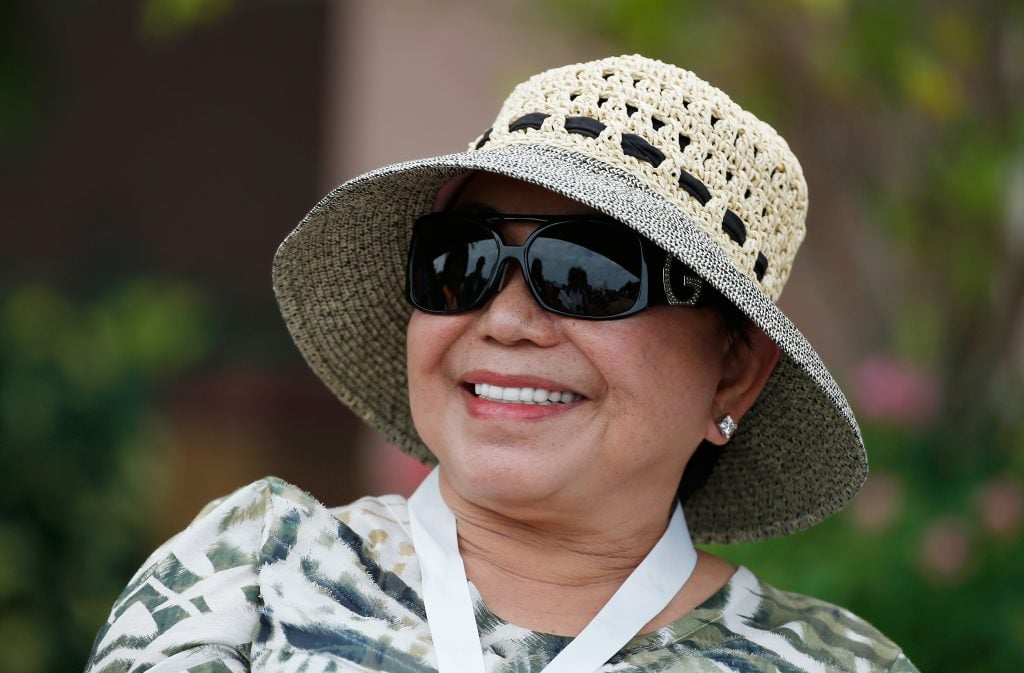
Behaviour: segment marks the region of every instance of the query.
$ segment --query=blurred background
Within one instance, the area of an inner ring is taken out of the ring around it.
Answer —
[[[0,670],[10,673],[80,670],[111,603],[149,551],[188,522],[204,503],[261,476],[276,473],[334,506],[368,493],[411,491],[424,471],[350,415],[306,369],[277,314],[268,273],[275,246],[329,187],[383,163],[461,149],[485,129],[514,83],[545,68],[617,53],[639,52],[690,68],[781,131],[803,162],[811,193],[809,235],[781,303],[828,363],[859,413],[872,463],[871,479],[851,507],[812,531],[780,540],[712,549],[781,587],[849,606],[899,643],[923,671],[1017,671],[1024,660],[1024,73],[1024,4],[1018,1],[854,0],[532,0],[387,0],[142,0],[117,2],[9,0],[0,9],[0,478]]]

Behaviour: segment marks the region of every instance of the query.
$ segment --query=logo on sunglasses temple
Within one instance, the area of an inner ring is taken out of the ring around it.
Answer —
[[[501,279],[509,259],[519,264],[532,297],[546,310],[564,316],[587,319],[613,319],[629,316],[655,303],[664,302],[675,305],[694,305],[701,292],[701,279],[687,275],[683,277],[683,298],[672,288],[671,256],[661,265],[663,254],[631,228],[608,218],[590,215],[502,215],[449,212],[427,214],[415,222],[408,256],[406,297],[415,307],[426,312],[444,314],[464,312],[482,307],[501,287]],[[502,225],[513,222],[525,222],[538,224],[522,245],[507,245],[501,235]],[[651,289],[651,263],[662,266],[662,287]]]
[[[687,274],[680,274],[682,284],[686,288],[687,295],[685,299],[679,297],[673,287],[673,269],[675,258],[667,254],[662,269],[662,282],[666,300],[669,305],[686,306],[695,306],[700,297],[703,289],[703,281],[700,277]]]

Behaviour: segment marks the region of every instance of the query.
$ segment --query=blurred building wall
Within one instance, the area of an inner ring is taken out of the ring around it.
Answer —
[[[395,161],[465,150],[470,141],[489,127],[504,97],[525,77],[548,68],[607,55],[607,49],[598,40],[585,40],[542,20],[530,4],[521,0],[501,0],[484,4],[467,0],[437,0],[428,3],[411,0],[355,0],[331,4],[331,35],[329,39],[326,97],[325,150],[321,181],[325,189],[349,177]]]

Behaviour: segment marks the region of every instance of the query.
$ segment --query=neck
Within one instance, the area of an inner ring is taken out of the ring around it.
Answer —
[[[633,508],[630,518],[612,517],[613,523],[600,516],[585,517],[592,525],[580,524],[581,517],[566,515],[558,519],[547,516],[542,520],[525,520],[474,504],[463,498],[448,484],[442,472],[441,485],[442,495],[456,516],[460,551],[468,577],[480,592],[490,610],[508,621],[533,630],[564,635],[575,635],[582,629],[642,561],[664,533],[671,513],[671,498],[661,507]]]

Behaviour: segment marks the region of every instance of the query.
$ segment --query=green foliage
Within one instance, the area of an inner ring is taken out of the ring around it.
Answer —
[[[78,669],[100,622],[104,621],[112,601],[147,552],[152,505],[159,499],[165,432],[153,406],[161,385],[203,356],[209,345],[208,313],[201,298],[190,288],[174,283],[137,280],[120,285],[94,301],[83,302],[44,284],[21,286],[0,296],[0,468],[5,485],[0,494],[0,665],[0,670],[17,673]]]
[[[1024,643],[1024,587],[1018,580],[1024,541],[1018,524],[1003,528],[997,508],[1020,506],[987,497],[995,485],[1008,484],[1019,493],[1020,473],[1013,479],[994,459],[978,460],[976,446],[967,446],[940,432],[914,432],[874,426],[869,428],[866,440],[874,455],[872,479],[852,507],[815,528],[794,536],[756,543],[709,547],[709,551],[755,569],[758,574],[776,586],[826,599],[865,617],[884,633],[898,642],[921,670],[1013,671]],[[885,482],[888,495],[871,486]]]
[[[140,5],[140,31],[143,36],[153,41],[165,41],[187,33],[192,30],[216,23],[231,12],[235,4],[235,0],[144,0]]]
[[[38,85],[39,67],[30,56],[33,45],[30,30],[25,29],[29,22],[26,9],[18,3],[0,3],[0,158],[0,167],[8,163],[13,166],[28,144],[26,140],[31,137],[45,117]]]

